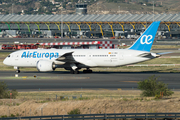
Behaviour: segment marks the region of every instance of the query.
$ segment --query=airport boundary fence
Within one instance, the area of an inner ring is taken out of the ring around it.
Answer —
[[[19,120],[23,119],[24,120],[29,119],[29,120],[33,119],[38,120],[44,119],[42,120],[83,120],[87,119],[92,120],[99,119],[108,120],[115,119],[113,120],[124,119],[146,119],[144,120],[153,119],[162,119],[166,120],[166,119],[170,120],[171,119],[175,119],[175,120],[179,118],[180,118],[180,113],[114,113],[110,114],[87,114],[71,115],[58,115],[42,116],[31,116],[21,117],[17,117],[1,118],[0,120]]]
[[[60,95],[56,94],[50,95],[45,96],[44,94],[38,94],[37,92],[37,95],[33,94],[32,95],[28,94],[29,95],[24,94],[20,96],[22,97],[18,97],[19,99],[28,100],[36,100],[36,101],[41,103],[50,101],[57,101],[61,100],[59,101],[74,100],[83,100],[98,99],[106,99],[104,98],[111,99],[116,99],[123,98],[121,99],[125,98],[124,99],[128,98],[129,99],[133,99],[138,97],[142,97],[140,96],[124,95],[81,95],[83,94],[77,95],[62,95],[58,94]],[[132,86],[132,90],[136,89],[137,88],[133,88]],[[121,90],[120,88],[117,90]],[[104,90],[106,90],[105,88]]]

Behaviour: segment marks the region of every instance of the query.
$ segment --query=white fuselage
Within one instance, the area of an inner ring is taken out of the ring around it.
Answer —
[[[73,52],[72,55],[73,59],[78,63],[80,63],[84,65],[84,66],[93,67],[111,67],[120,66],[124,65],[131,64],[144,61],[149,60],[156,57],[143,57],[138,55],[145,53],[150,53],[148,52],[140,51],[124,49],[34,49],[32,50],[21,50],[11,53],[10,56],[5,59],[3,63],[10,66],[23,67],[36,67],[38,61],[41,60],[53,61],[55,64],[62,65],[65,63],[63,62],[55,60],[62,55],[69,52]]]
[[[57,68],[63,68],[67,70],[70,70],[72,74],[73,73],[78,74],[79,72],[78,70],[82,68],[86,68],[88,69],[83,71],[84,73],[93,71],[88,68],[95,67],[113,67],[126,65],[140,62],[152,59],[158,57],[159,55],[155,53],[150,53],[151,48],[157,31],[160,23],[160,21],[155,21],[150,25],[142,35],[138,38],[134,44],[127,49],[48,49],[20,50],[12,53],[2,62],[5,64],[10,66],[14,66],[14,68],[17,69],[18,74],[19,72],[19,67],[35,67],[40,71],[44,72],[48,71],[52,71],[56,69]]]

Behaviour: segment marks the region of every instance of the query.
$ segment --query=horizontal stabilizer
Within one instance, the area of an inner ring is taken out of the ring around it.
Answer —
[[[156,53],[156,54],[161,55],[173,53],[174,52],[164,52],[160,53]]]

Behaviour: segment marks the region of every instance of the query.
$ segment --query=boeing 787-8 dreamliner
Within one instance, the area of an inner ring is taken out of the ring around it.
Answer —
[[[36,67],[40,72],[53,71],[57,68],[63,68],[67,70],[71,70],[69,71],[74,74],[78,74],[80,69],[85,68],[87,68],[83,71],[84,73],[91,72],[93,71],[89,68],[100,67],[115,67],[120,66],[137,63],[140,62],[149,60],[155,58],[159,56],[159,54],[153,53],[150,52],[158,27],[160,23],[160,21],[156,21],[151,24],[146,30],[136,41],[133,45],[126,49],[41,49],[23,50],[19,50],[12,53],[6,57],[4,61],[3,62],[4,64],[10,66],[14,66],[15,69],[17,69],[16,72],[20,72],[19,68],[22,67]]]

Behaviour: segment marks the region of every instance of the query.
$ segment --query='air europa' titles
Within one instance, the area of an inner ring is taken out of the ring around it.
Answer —
[[[54,52],[56,53],[52,52],[50,53],[48,52],[44,53],[40,53],[36,51],[32,52],[28,51],[29,52],[23,52],[21,58],[47,58],[51,59],[54,58],[58,58],[59,54],[60,53]]]

